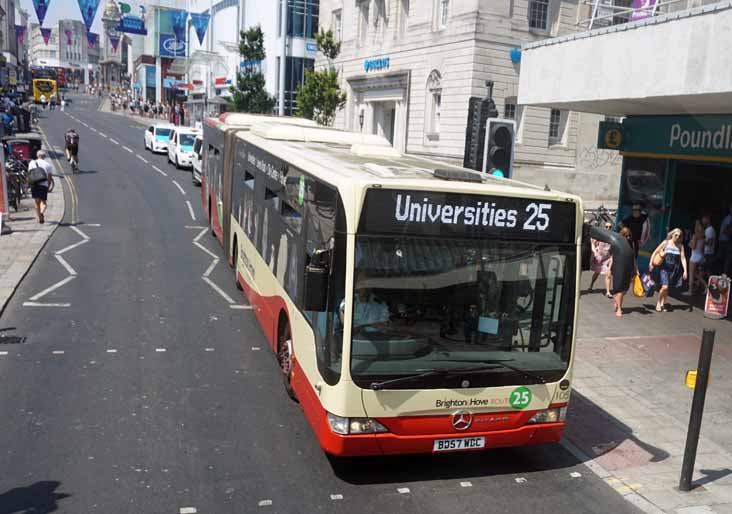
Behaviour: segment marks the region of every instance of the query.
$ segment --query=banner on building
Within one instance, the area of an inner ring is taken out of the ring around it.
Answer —
[[[15,25],[15,32],[17,41],[19,45],[23,45],[24,39],[26,32],[26,27],[24,26],[19,25]]]
[[[72,44],[72,31],[68,29],[66,29],[65,28],[64,33],[66,37],[66,44],[69,46],[73,45]]]
[[[147,31],[143,19],[139,17],[135,16],[126,15],[120,19],[119,27],[118,25],[117,30],[118,32],[129,33],[141,35],[147,35]]]
[[[46,46],[50,43],[49,42],[52,32],[52,28],[43,28],[41,27],[40,29],[42,37]]]
[[[131,12],[131,8],[130,4],[122,2],[119,2],[118,4],[120,11],[121,14],[125,15],[130,13]]]
[[[90,31],[100,2],[100,0],[78,0],[78,4],[81,12],[82,17],[86,27],[87,31]]]
[[[200,46],[203,45],[203,41],[206,33],[208,24],[210,19],[210,13],[191,13],[191,22],[194,28],[198,38]]]
[[[175,58],[176,57],[185,57],[187,53],[187,48],[185,40],[181,40],[170,34],[159,34],[159,47],[158,52],[161,57]]]
[[[110,35],[109,38],[113,51],[113,53],[116,53],[120,41],[120,37],[116,35]]]
[[[91,49],[95,48],[96,45],[98,40],[98,34],[90,32],[87,32],[86,35],[87,36],[88,48]]]
[[[644,19],[652,16],[657,0],[633,0],[632,5],[633,12],[631,16],[631,21],[635,21]]]
[[[32,0],[35,11],[40,25],[42,26],[49,6],[50,0]]]
[[[185,36],[188,13],[186,10],[172,9],[167,11],[169,18],[169,22],[175,35],[176,39],[181,41],[185,41]]]

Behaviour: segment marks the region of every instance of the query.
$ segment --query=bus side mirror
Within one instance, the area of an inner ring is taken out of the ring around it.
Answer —
[[[591,238],[610,244],[613,261],[611,273],[612,275],[612,288],[611,293],[614,294],[627,291],[633,278],[635,271],[635,255],[633,250],[627,240],[617,232],[605,230],[585,224],[583,227],[583,244]]]
[[[311,263],[305,268],[304,293],[304,304],[303,309],[307,311],[324,312],[327,307],[328,285],[329,269],[322,265]]]

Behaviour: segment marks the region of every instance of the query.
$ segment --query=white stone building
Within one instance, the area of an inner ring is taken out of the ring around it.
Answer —
[[[33,67],[43,66],[56,67],[62,66],[59,56],[59,37],[58,26],[51,27],[51,35],[46,46],[40,30],[40,26],[36,23],[31,23],[26,36],[29,40],[29,65]]]
[[[580,3],[573,0],[321,0],[320,26],[331,27],[342,42],[342,52],[336,63],[348,96],[347,106],[337,116],[336,126],[350,130],[384,134],[399,150],[462,163],[470,96],[486,96],[486,81],[494,81],[493,95],[500,115],[516,120],[517,128],[513,178],[581,194],[589,203],[607,201],[617,198],[619,159],[597,153],[596,142],[599,116],[537,107],[522,108],[516,101],[521,68],[520,49],[523,43],[575,32],[581,13]],[[318,65],[326,65],[322,57]]]

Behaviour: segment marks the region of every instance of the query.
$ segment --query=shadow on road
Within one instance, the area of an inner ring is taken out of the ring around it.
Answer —
[[[0,514],[17,514],[21,513],[44,514],[53,512],[58,509],[58,501],[70,497],[68,494],[55,492],[61,483],[57,481],[39,481],[29,486],[11,489],[4,493],[0,494]]]

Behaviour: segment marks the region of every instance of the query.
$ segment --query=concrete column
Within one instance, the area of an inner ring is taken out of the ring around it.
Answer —
[[[155,64],[156,72],[156,102],[162,102],[162,75],[161,58],[157,55]]]

